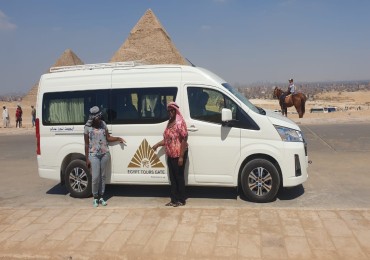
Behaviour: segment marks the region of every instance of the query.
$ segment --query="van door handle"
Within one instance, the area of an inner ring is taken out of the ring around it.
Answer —
[[[188,128],[187,129],[188,131],[193,132],[194,132],[198,131],[198,127],[197,129],[194,125],[192,125]]]

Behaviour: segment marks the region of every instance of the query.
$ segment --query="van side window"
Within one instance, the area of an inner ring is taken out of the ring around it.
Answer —
[[[214,123],[218,124],[222,124],[221,117],[221,112],[223,108],[229,108],[232,112],[232,118],[234,121],[232,124],[233,127],[248,129],[259,130],[259,127],[248,114],[243,111],[235,102],[225,95],[217,91],[210,89],[198,87],[188,87],[187,90],[190,115],[192,119]]]
[[[168,102],[176,100],[177,91],[177,87],[164,87],[162,88],[141,88],[119,89],[113,89],[111,93],[112,107],[112,124],[146,124],[165,122],[168,118],[166,107]]]
[[[226,107],[231,109],[233,113],[233,119],[236,119],[237,104],[236,104],[227,97],[221,93],[217,91],[211,89],[196,87],[188,87],[187,92],[188,92],[189,106],[190,114],[191,118],[203,121],[211,122],[221,124],[221,112],[222,108]]]
[[[43,97],[42,113],[43,125],[84,125],[88,119],[89,109],[93,106],[99,106],[103,112],[104,120],[109,123],[108,108],[108,90],[90,90],[88,91],[79,91],[59,92],[45,93]]]
[[[136,120],[139,118],[138,111],[138,94],[131,91],[119,91],[118,93],[114,93],[112,96],[112,104],[113,110],[112,108],[113,114],[113,122],[122,122],[126,120]]]

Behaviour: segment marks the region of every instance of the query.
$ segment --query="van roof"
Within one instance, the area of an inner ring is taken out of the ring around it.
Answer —
[[[51,67],[50,70],[51,73],[56,72],[74,71],[79,70],[87,70],[100,69],[111,68],[128,67],[132,67],[145,65],[146,64],[139,62],[141,61],[129,61],[127,62],[123,62],[103,63],[89,64],[77,65],[67,66]]]
[[[150,65],[142,63],[139,61],[129,61],[127,62],[121,62],[103,63],[89,64],[68,66],[52,67],[50,69],[50,73],[43,74],[43,77],[50,78],[54,78],[53,74],[61,74],[68,73],[68,75],[80,72],[83,74],[87,73],[88,74],[96,72],[109,73],[115,69],[130,69],[134,68],[141,69],[158,69],[181,68],[182,72],[185,73],[182,77],[186,77],[185,75],[197,75],[207,79],[221,84],[227,82],[217,75],[210,71],[204,68],[187,65],[169,64],[160,64]]]

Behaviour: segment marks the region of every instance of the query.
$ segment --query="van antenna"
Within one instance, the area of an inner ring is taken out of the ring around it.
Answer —
[[[190,60],[186,58],[185,58],[191,65],[193,67],[197,67],[191,62],[190,61]]]

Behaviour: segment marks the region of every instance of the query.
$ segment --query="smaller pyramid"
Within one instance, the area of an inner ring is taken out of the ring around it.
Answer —
[[[79,65],[83,65],[84,64],[76,54],[70,49],[66,49],[63,53],[58,59],[52,67],[67,66]]]
[[[57,60],[52,67],[67,66],[79,65],[83,65],[84,64],[76,54],[70,49],[66,49],[63,53]],[[31,104],[35,104],[36,102],[38,89],[39,83],[36,83],[22,100],[22,101],[27,102]],[[50,71],[49,70],[45,73],[49,73]]]
[[[129,36],[121,47],[116,52],[111,59],[110,62],[140,61],[146,64],[173,64],[186,65],[188,64],[174,45],[169,36],[151,9],[148,9],[131,31]]]

